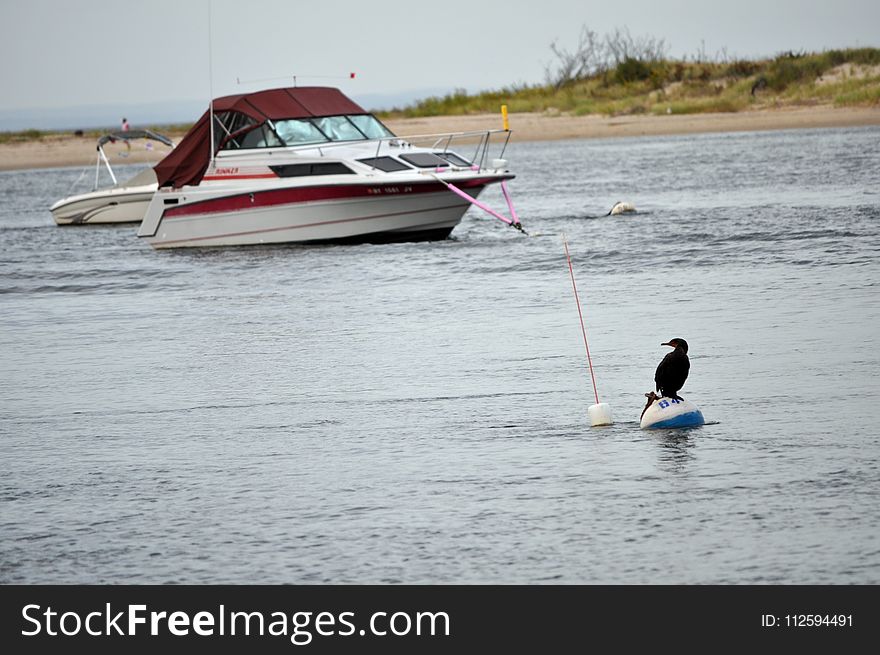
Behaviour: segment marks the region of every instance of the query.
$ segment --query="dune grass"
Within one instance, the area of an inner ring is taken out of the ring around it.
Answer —
[[[429,97],[409,106],[377,112],[381,119],[495,113],[503,103],[511,113],[524,112],[576,115],[691,114],[717,112],[736,112],[753,109],[807,106],[822,104],[843,107],[880,107],[880,48],[855,48],[807,54],[787,52],[765,60],[693,61],[664,59],[646,60],[627,57],[614,66],[589,76],[570,80],[564,84],[518,85],[472,94],[460,89],[444,96]],[[0,145],[69,136],[72,132],[29,129],[15,132],[0,132]],[[182,136],[192,124],[154,125],[147,128],[175,138]],[[86,130],[80,138],[95,139],[117,127]]]
[[[0,144],[19,143],[42,139],[43,137],[53,135],[53,132],[31,129],[26,130],[7,132],[0,132]]]
[[[787,52],[766,60],[735,60],[719,62],[672,60],[644,61],[626,58],[614,67],[588,77],[572,80],[562,85],[522,85],[474,94],[459,90],[442,97],[430,97],[409,106],[381,112],[383,118],[473,114],[498,111],[499,104],[507,104],[509,112],[540,112],[551,114],[563,113],[572,115],[683,114],[714,112],[735,112],[752,109],[831,104],[838,106],[880,106],[880,48],[857,48],[808,54]]]
[[[102,135],[116,131],[119,127],[108,127],[106,128],[94,128],[83,130],[81,134],[75,134],[70,130],[46,130],[30,129],[15,131],[0,131],[0,145],[20,143],[69,137],[73,136],[87,140],[95,141]],[[191,124],[175,124],[171,125],[151,125],[144,128],[164,135],[174,139],[181,137],[190,129]]]

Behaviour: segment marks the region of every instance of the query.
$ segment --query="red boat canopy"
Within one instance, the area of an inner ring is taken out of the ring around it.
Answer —
[[[260,123],[268,119],[275,120],[331,116],[344,114],[353,115],[368,113],[337,89],[328,87],[291,87],[216,98],[213,103],[214,116],[226,112],[236,112],[247,116]],[[184,137],[174,150],[154,167],[159,185],[179,187],[186,185],[197,185],[201,180],[207,168],[211,155],[209,112],[205,112]]]

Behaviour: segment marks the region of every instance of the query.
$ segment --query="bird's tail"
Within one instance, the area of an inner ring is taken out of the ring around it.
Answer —
[[[652,391],[644,394],[647,399],[647,402],[640,416],[640,421],[644,414],[648,408],[659,398],[654,391]]]

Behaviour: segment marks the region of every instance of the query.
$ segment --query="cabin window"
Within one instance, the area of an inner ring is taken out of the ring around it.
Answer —
[[[388,156],[381,157],[376,157],[360,159],[357,161],[385,172],[392,172],[404,170],[411,170],[411,167],[392,157]]]
[[[272,130],[269,126],[264,123],[263,124],[247,133],[239,139],[242,148],[276,148],[285,145]]]
[[[412,153],[400,155],[401,159],[418,167],[422,168],[437,167],[445,167],[449,166],[449,162],[434,154],[430,153]]]
[[[215,124],[214,133],[215,149],[232,149],[242,147],[239,139],[244,137],[248,130],[257,123],[254,119],[244,114],[237,112],[222,112],[213,115]]]
[[[280,178],[319,175],[354,174],[354,172],[344,164],[340,162],[321,162],[317,163],[312,163],[281,165],[269,166]]]
[[[451,164],[455,166],[468,167],[472,164],[461,157],[453,153],[449,152],[437,152],[436,155],[447,161]]]

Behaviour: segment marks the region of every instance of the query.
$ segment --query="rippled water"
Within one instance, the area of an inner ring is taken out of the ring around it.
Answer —
[[[448,241],[423,244],[259,247],[156,252],[137,239],[131,226],[56,227],[46,208],[69,190],[80,169],[0,173],[0,328],[3,380],[0,390],[0,583],[137,583],[879,583],[880,579],[880,412],[877,408],[880,223],[880,128],[531,143],[512,143],[507,155],[518,177],[510,186],[530,238],[472,210]],[[699,405],[710,424],[690,431],[641,431],[636,423],[666,339],[687,338],[693,367],[682,395]],[[615,426],[591,430],[585,411],[594,400],[562,244],[567,234],[584,309],[601,400],[612,405]],[[630,200],[641,210],[634,216],[603,217],[616,200]],[[495,190],[482,199],[501,205]]]

